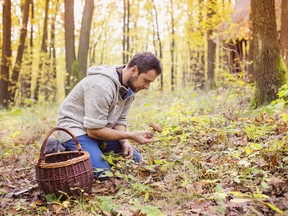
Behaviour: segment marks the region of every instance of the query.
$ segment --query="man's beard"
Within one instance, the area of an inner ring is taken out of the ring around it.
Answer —
[[[135,86],[134,85],[134,81],[136,81],[138,77],[138,76],[134,77],[131,77],[129,78],[127,83],[129,88],[134,92],[138,92],[140,90],[137,91]]]

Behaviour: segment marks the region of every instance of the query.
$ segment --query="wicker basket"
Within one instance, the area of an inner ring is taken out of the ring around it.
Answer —
[[[69,196],[79,196],[83,192],[90,193],[94,179],[92,166],[90,160],[90,156],[88,152],[82,150],[80,144],[75,136],[67,130],[63,128],[55,127],[48,132],[45,138],[41,148],[38,163],[36,166],[36,179],[39,186],[45,194],[54,194],[59,197],[64,192]],[[45,155],[44,151],[47,140],[52,133],[57,130],[61,130],[68,133],[71,137],[75,140],[76,144],[77,151],[67,151]]]

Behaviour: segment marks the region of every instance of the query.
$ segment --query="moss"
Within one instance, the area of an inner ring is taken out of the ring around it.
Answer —
[[[249,107],[251,109],[255,109],[259,107],[260,104],[261,106],[260,94],[259,90],[255,85],[254,90],[254,94],[250,102]]]
[[[279,86],[278,86],[279,88],[283,85],[287,83],[287,68],[285,64],[281,55],[282,54],[280,54],[277,60],[276,65],[277,74],[277,78],[279,82]]]
[[[256,109],[257,108],[255,96],[253,96],[251,100],[249,105],[249,109]]]
[[[282,57],[280,53],[276,62],[276,68],[278,84],[278,89],[282,86],[287,83],[288,78],[287,77],[287,69]],[[255,87],[254,94],[253,98],[251,99],[250,106],[252,108],[256,108],[262,105],[266,105],[270,102],[269,98],[261,98],[259,90],[257,87]]]

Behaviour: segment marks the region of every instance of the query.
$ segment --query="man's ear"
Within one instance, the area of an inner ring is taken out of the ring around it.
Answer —
[[[138,70],[137,66],[133,66],[132,68],[131,66],[131,75],[133,76],[138,74]]]

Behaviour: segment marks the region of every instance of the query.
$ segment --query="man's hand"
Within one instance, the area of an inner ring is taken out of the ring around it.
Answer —
[[[149,143],[153,141],[154,139],[154,137],[148,136],[147,135],[151,132],[147,131],[149,132],[145,131],[137,131],[133,133],[133,138],[132,138],[136,143],[143,144]]]
[[[128,141],[128,140],[123,143],[121,143],[122,149],[123,149],[123,153],[126,159],[131,159],[133,156],[133,150],[131,146]]]

